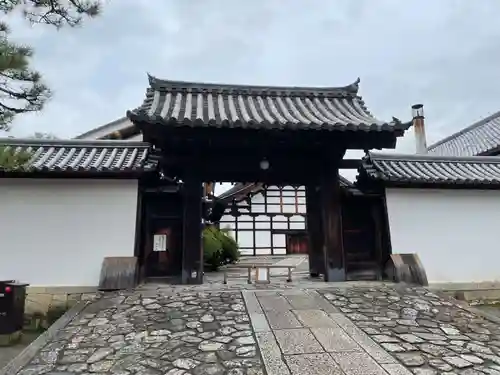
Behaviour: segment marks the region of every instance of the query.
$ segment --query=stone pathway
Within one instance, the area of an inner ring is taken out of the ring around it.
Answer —
[[[378,343],[414,373],[418,375],[451,374],[483,375],[481,374],[500,375],[500,326],[482,318],[422,288],[401,287],[358,288],[323,290],[319,292],[323,295],[360,329]],[[346,324],[353,325],[345,317]]]
[[[144,286],[133,292],[106,295],[86,308],[82,313],[40,350],[31,362],[20,371],[17,375],[66,374],[88,373],[118,375],[312,375],[432,375],[437,374],[500,375],[500,327],[422,288],[410,288],[379,283],[347,283],[331,284],[310,282],[299,284],[270,284],[263,287],[250,286],[236,290],[237,285],[207,284],[200,286]]]
[[[279,375],[318,375],[343,374],[350,375],[387,374],[384,368],[393,373],[405,373],[405,368],[361,331],[331,304],[314,290],[291,290],[282,292],[262,291],[244,291],[244,296],[250,316],[267,370],[268,374]]]
[[[72,322],[41,350],[31,363],[17,374],[22,375],[35,375],[47,373],[110,373],[118,375],[138,374],[151,375],[264,375],[262,363],[241,294],[237,292],[204,292],[144,297],[139,293],[102,300],[82,313],[79,319]]]

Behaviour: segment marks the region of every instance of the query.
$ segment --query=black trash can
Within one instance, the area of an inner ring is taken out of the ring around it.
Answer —
[[[30,284],[20,283],[11,280],[6,281],[0,281],[0,335],[8,335],[22,330],[24,322],[24,316],[26,293],[26,287]]]

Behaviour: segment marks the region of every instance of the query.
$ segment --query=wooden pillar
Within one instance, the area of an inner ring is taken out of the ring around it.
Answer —
[[[183,243],[182,266],[182,284],[203,284],[203,266],[204,262],[203,258],[202,239],[202,196],[203,192],[201,179],[194,176],[190,176],[184,179],[183,190]]]
[[[309,243],[308,244],[309,272],[311,277],[319,277],[320,274],[324,274],[323,240],[322,235],[322,229],[321,218],[319,186],[315,185],[306,186],[306,215],[308,238]]]
[[[323,238],[323,250],[325,270],[324,275],[325,281],[345,281],[344,253],[343,246],[341,212],[341,200],[338,165],[336,162],[334,165],[330,165],[324,170],[320,184],[320,207],[322,220]]]

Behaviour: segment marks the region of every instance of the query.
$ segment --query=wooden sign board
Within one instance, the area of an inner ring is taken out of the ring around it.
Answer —
[[[167,249],[167,235],[165,234],[155,234],[153,240],[153,251],[158,252],[166,251]]]

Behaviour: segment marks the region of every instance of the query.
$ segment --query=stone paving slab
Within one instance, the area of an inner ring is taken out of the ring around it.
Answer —
[[[271,328],[274,329],[286,329],[301,328],[302,326],[295,316],[291,311],[279,312],[281,311],[271,311],[267,310],[269,311],[265,311],[265,315],[268,321]]]
[[[252,325],[254,332],[270,332],[271,330],[264,314],[250,314],[250,317]]]
[[[282,266],[294,266],[296,267],[303,263],[308,265],[308,259],[307,255],[296,255],[294,256],[288,256],[283,259],[279,260],[275,263],[275,265]]]
[[[282,312],[286,312],[292,309],[292,307],[285,297],[277,295],[272,296],[263,296],[258,299],[264,311]]]
[[[286,356],[285,359],[292,375],[343,375],[343,373],[339,367],[329,354],[321,353],[315,354],[307,354]]]
[[[288,375],[301,374],[337,374],[341,375],[360,374],[390,374],[401,369],[407,371],[407,375],[411,373],[382,348],[335,307],[314,290],[296,290],[292,293],[288,290],[282,292],[276,291],[259,291],[253,292],[263,308],[263,314],[268,320],[271,331],[266,333],[267,340],[264,349],[259,340],[259,345],[266,364],[270,362],[276,364],[273,369],[268,368],[268,373],[273,374],[278,371],[277,362],[281,372],[275,373]],[[278,300],[280,301],[279,312],[266,307]],[[381,364],[394,365],[386,370]],[[356,359],[362,357],[357,368],[355,365]],[[290,304],[285,304],[281,298],[288,300]],[[294,309],[298,307],[304,309]]]
[[[284,295],[284,296],[292,307],[296,310],[309,310],[321,308],[323,310],[329,312],[338,312],[337,308],[332,305],[322,297],[317,294],[312,292],[308,293],[300,292],[302,293],[293,295],[289,294]]]
[[[339,366],[346,375],[387,375],[386,371],[372,358],[365,353],[358,351],[351,351],[347,352],[334,352],[330,354],[335,362],[339,364]]]
[[[318,328],[310,329],[316,338],[321,344],[324,349],[328,352],[358,351],[362,351],[362,347],[357,343],[344,331],[340,327],[334,328],[322,328]]]
[[[285,354],[302,354],[319,353],[324,351],[320,343],[316,339],[309,329],[291,329],[289,330],[275,330],[274,334],[282,353]]]
[[[334,320],[330,318],[328,314],[321,310],[291,310],[297,318],[300,323],[305,327],[338,327]]]

